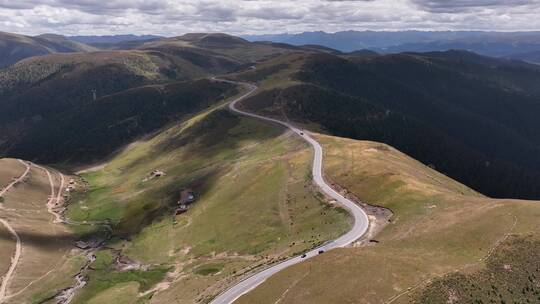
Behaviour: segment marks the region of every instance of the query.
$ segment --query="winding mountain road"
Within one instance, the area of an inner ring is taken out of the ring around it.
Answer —
[[[367,215],[362,208],[333,189],[324,180],[322,171],[323,151],[321,145],[314,139],[305,132],[286,122],[243,111],[236,107],[237,103],[251,95],[257,90],[257,86],[249,83],[237,82],[222,79],[218,79],[214,77],[213,80],[243,85],[248,88],[248,92],[234,100],[229,105],[229,109],[234,112],[243,115],[274,123],[279,124],[291,130],[310,144],[314,150],[314,155],[312,171],[313,179],[323,192],[334,199],[354,217],[354,223],[352,229],[348,232],[340,237],[320,247],[307,252],[305,257],[297,256],[275,265],[251,276],[235,285],[218,296],[210,304],[231,304],[243,295],[254,289],[274,274],[286,268],[318,255],[320,250],[328,251],[332,249],[346,247],[361,237],[367,232],[369,225],[369,220]]]

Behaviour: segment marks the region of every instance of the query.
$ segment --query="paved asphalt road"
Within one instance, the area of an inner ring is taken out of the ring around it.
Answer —
[[[306,253],[305,259],[297,256],[280,263],[272,266],[240,282],[224,292],[214,299],[210,304],[230,304],[262,283],[274,274],[286,268],[318,255],[319,250],[327,251],[336,248],[346,247],[364,235],[368,231],[369,221],[367,215],[361,207],[344,197],[329,186],[324,180],[322,174],[323,151],[321,145],[306,133],[288,123],[278,120],[243,111],[236,108],[236,104],[240,101],[251,95],[257,88],[256,86],[248,83],[241,83],[213,78],[213,80],[241,84],[249,88],[249,92],[238,98],[229,104],[230,110],[237,113],[259,119],[279,124],[288,128],[312,145],[315,153],[313,163],[313,177],[314,181],[324,193],[333,198],[343,207],[350,212],[354,219],[354,224],[351,230],[337,239],[327,243],[320,247]]]

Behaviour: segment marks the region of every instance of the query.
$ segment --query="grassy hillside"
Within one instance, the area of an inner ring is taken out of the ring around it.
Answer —
[[[94,52],[98,50],[98,49],[90,45],[80,42],[72,40],[67,37],[61,35],[53,34],[44,34],[32,37],[35,40],[40,42],[45,45],[52,47],[55,53],[64,53],[87,52]]]
[[[225,60],[248,65],[283,54],[286,54],[296,50],[287,45],[279,45],[249,42],[241,38],[224,34],[191,33],[182,36],[157,40],[146,43],[139,47],[139,49],[148,50],[156,50],[162,52],[173,54],[181,54],[184,56],[189,56],[195,51],[199,51],[204,50],[206,54],[214,56],[216,60]],[[200,64],[205,64],[202,60]]]
[[[486,268],[474,272],[466,273],[452,273],[432,282],[428,286],[417,291],[411,297],[411,303],[531,303],[535,303],[539,301],[538,279],[539,275],[538,259],[540,254],[540,242],[536,234],[523,237],[512,236],[500,244],[500,248],[486,259]]]
[[[71,109],[61,110],[57,113],[53,113],[34,123],[17,138],[10,140],[11,146],[7,153],[23,158],[37,160],[41,162],[61,162],[82,163],[102,159],[120,147],[131,142],[137,138],[157,130],[168,124],[200,111],[213,105],[220,100],[235,93],[237,88],[229,84],[201,80],[197,81],[180,82],[163,85],[150,85],[127,90],[101,98],[94,102],[85,103]]]
[[[40,90],[52,90],[56,93],[64,95],[66,91],[78,90],[79,95],[73,96],[79,99],[84,96],[87,101],[93,96],[87,92],[95,89],[100,97],[126,88],[121,83],[127,83],[132,87],[143,84],[176,80],[185,80],[199,78],[214,73],[227,71],[231,66],[212,65],[212,61],[203,54],[199,60],[205,59],[211,62],[202,68],[190,59],[185,59],[180,56],[170,55],[159,52],[145,51],[102,51],[93,53],[57,54],[30,58],[0,71],[0,93],[5,97],[13,97],[24,93],[34,96]],[[124,78],[128,78],[115,87],[108,86],[104,83],[113,81],[118,82]],[[63,85],[58,83],[60,79],[72,86]],[[25,92],[28,90],[39,90],[36,92]],[[98,75],[102,76],[100,81],[96,79]],[[78,84],[73,89],[73,83]]]
[[[154,131],[180,116],[206,107],[211,101],[220,99],[230,88],[225,85],[201,81],[191,83],[175,84],[179,81],[190,81],[247,68],[255,61],[292,51],[275,46],[251,43],[236,37],[220,34],[189,34],[181,37],[154,40],[144,43],[138,49],[69,54],[54,54],[29,58],[0,71],[0,155],[16,157],[48,162],[63,162],[72,160],[74,156],[81,162],[97,159],[102,157],[136,137]],[[59,40],[59,36],[47,35],[42,39]],[[112,136],[104,136],[108,129],[114,129]]]
[[[7,303],[35,303],[54,295],[57,290],[73,284],[73,277],[77,272],[83,260],[79,253],[74,251],[72,243],[76,236],[66,227],[57,223],[53,223],[53,217],[47,210],[46,206],[51,194],[51,188],[48,177],[42,169],[32,166],[26,178],[5,194],[3,201],[0,205],[0,218],[8,222],[21,239],[22,252],[10,282],[7,289]],[[15,238],[1,226],[0,233],[0,274],[4,275],[12,261],[15,250]],[[6,180],[15,177],[21,176],[26,168],[18,160],[2,158],[0,162],[0,189],[7,185]],[[58,191],[59,177],[52,171],[52,179],[55,184],[54,191]]]
[[[272,79],[262,81],[268,90],[246,102],[246,106],[254,110],[264,108],[282,109],[291,119],[306,123],[315,123],[331,134],[352,138],[374,140],[388,143],[485,194],[498,197],[540,198],[540,161],[539,157],[540,137],[537,131],[540,126],[536,117],[540,110],[540,93],[534,83],[540,80],[540,72],[537,67],[520,62],[492,59],[464,52],[453,51],[444,53],[408,54],[381,56],[334,56],[327,54],[304,56],[296,74],[292,72],[293,83],[273,90]],[[248,79],[253,78],[246,72],[241,78]]]
[[[96,51],[96,48],[77,42],[72,41],[62,36],[49,34],[33,37],[2,32],[0,32],[0,69],[13,64],[19,61],[29,57],[44,55],[54,53],[64,53],[83,52]]]
[[[159,53],[135,51],[118,51],[81,54],[59,55],[32,58],[0,71],[0,93],[3,97],[0,102],[0,153],[28,159],[57,162],[68,159],[76,154],[84,161],[95,159],[119,147],[134,138],[163,126],[178,116],[201,109],[218,99],[231,87],[226,85],[206,82],[178,83],[176,79],[187,80],[204,76],[210,71],[205,71],[180,58],[171,58]],[[103,140],[101,135],[107,128],[115,130],[116,135],[106,138],[107,142],[96,145],[97,141]],[[97,153],[78,154],[89,147],[97,147],[91,151]],[[119,131],[119,125],[130,127]],[[59,141],[64,145],[59,152]],[[36,143],[43,149],[36,149]],[[97,93],[93,101],[93,91]],[[148,111],[149,106],[155,110]]]
[[[216,108],[165,130],[152,138],[135,142],[97,171],[84,173],[83,178],[89,182],[89,191],[73,198],[66,216],[75,221],[111,221],[115,237],[107,245],[115,251],[103,250],[88,274],[89,282],[76,299],[76,303],[97,302],[101,299],[127,298],[125,304],[136,300],[152,303],[204,303],[251,270],[307,249],[339,235],[349,228],[348,217],[344,211],[330,206],[312,188],[309,176],[312,154],[310,148],[299,139],[277,127],[233,115],[227,111]],[[130,273],[116,271],[111,258],[118,252],[161,273],[154,276],[146,272]],[[193,191],[198,201],[185,213],[174,217],[174,210],[181,191],[187,189]],[[155,168],[164,171],[166,176],[143,181]]]
[[[434,279],[453,273],[466,273],[488,271],[493,268],[491,261],[512,265],[513,274],[502,279],[506,285],[511,285],[517,279],[525,283],[534,272],[525,256],[538,257],[538,248],[534,242],[528,241],[529,235],[538,235],[537,217],[540,213],[540,203],[533,201],[505,200],[489,199],[437,172],[389,146],[374,142],[350,140],[321,135],[317,136],[325,148],[325,171],[328,178],[342,186],[364,201],[389,208],[395,213],[390,223],[377,237],[379,243],[361,248],[346,248],[329,252],[279,273],[239,300],[239,303],[341,303],[408,303],[413,297],[413,292],[421,290]],[[430,296],[428,301],[421,297],[418,303],[448,303],[446,298],[442,299]],[[503,292],[501,299],[511,303],[513,298],[510,292]],[[517,258],[506,255],[509,247],[515,252],[521,252]],[[481,286],[487,290],[491,288],[488,283],[478,281],[473,283]],[[469,300],[451,303],[475,303]],[[459,290],[468,293],[469,289]]]

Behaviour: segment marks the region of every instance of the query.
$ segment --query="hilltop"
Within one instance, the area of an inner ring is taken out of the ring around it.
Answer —
[[[8,66],[26,58],[54,53],[62,53],[85,52],[96,51],[97,49],[88,45],[70,40],[63,36],[58,35],[48,34],[33,37],[9,33],[0,32],[0,68]]]
[[[157,50],[162,52],[181,55],[185,52],[189,52],[193,50],[204,51],[208,54],[212,54],[222,56],[229,59],[233,59],[238,62],[246,65],[265,60],[275,56],[289,53],[293,50],[286,46],[250,42],[241,38],[225,34],[217,33],[192,33],[181,36],[156,40],[148,42],[138,47],[138,49],[147,50]]]
[[[69,36],[67,37],[68,39],[90,45],[111,44],[124,42],[129,41],[145,41],[155,39],[161,39],[165,37],[154,35],[138,35],[126,34],[124,35],[97,35],[83,36],[85,35]]]

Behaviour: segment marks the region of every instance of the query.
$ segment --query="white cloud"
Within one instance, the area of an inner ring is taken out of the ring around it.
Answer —
[[[70,35],[77,34],[85,35],[134,33],[139,34],[156,34],[172,36],[195,31],[228,32],[234,34],[250,34],[315,31],[365,30],[394,30],[417,29],[429,30],[464,29],[495,30],[532,30],[540,28],[540,0],[455,0],[449,1],[425,0],[273,0],[101,0],[0,0],[0,30],[4,31],[31,34],[50,32]]]
[[[513,8],[533,5],[538,6],[540,1],[536,0],[455,0],[449,1],[427,0],[411,0],[422,9],[434,12],[439,12],[454,13],[466,11],[476,11],[485,8]]]

